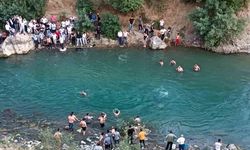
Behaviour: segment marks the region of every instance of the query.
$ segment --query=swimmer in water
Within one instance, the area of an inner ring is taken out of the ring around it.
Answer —
[[[160,66],[163,66],[164,64],[163,60],[161,59],[159,62]]]
[[[116,108],[116,109],[113,110],[113,114],[116,115],[114,116],[118,118],[120,114],[120,110]]]
[[[134,119],[135,124],[140,125],[141,121],[140,117],[138,116],[137,115]]]
[[[87,93],[84,91],[80,91],[80,95],[83,96],[87,96]]]
[[[180,73],[184,72],[184,69],[180,66],[179,65],[176,69],[176,71]]]
[[[200,70],[200,66],[197,64],[196,63],[193,67],[193,71],[195,72],[199,72]]]
[[[174,66],[175,64],[176,66],[176,61],[172,59],[170,62],[170,65]]]

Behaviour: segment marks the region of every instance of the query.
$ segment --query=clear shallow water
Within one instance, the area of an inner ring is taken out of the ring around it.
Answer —
[[[118,49],[120,50],[96,50],[92,49],[84,50],[75,50],[65,53],[44,51],[36,52],[23,56],[14,56],[7,59],[0,59],[0,111],[9,108],[13,109],[21,115],[28,116],[35,114],[42,118],[59,121],[65,121],[69,112],[74,111],[78,116],[87,112],[93,112],[97,115],[102,111],[108,112],[110,124],[116,120],[111,116],[113,108],[119,108],[122,113],[121,118],[130,118],[136,115],[140,115],[142,119],[158,129],[159,135],[164,136],[170,128],[178,135],[182,133],[186,136],[189,142],[194,143],[197,141],[200,143],[212,144],[218,138],[222,138],[225,143],[235,143],[239,144],[246,149],[250,149],[250,109],[250,55],[231,55],[229,56],[206,52],[195,49],[178,48],[165,51],[135,50]],[[184,67],[185,73],[181,74],[177,74],[174,67],[167,65],[171,58],[175,58],[176,62]],[[192,73],[192,67],[194,63],[200,63],[202,71],[198,73]],[[84,89],[89,95],[86,97],[81,97],[78,92]],[[157,62],[161,59],[165,60],[165,65],[161,68]]]

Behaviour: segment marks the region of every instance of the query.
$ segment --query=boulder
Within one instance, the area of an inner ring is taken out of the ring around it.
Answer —
[[[15,36],[11,36],[7,37],[1,46],[0,51],[2,57],[7,57],[14,54],[25,54],[29,52],[31,50],[35,49],[35,47],[34,43],[32,39],[32,35],[24,34],[16,34]]]
[[[234,144],[229,144],[227,147],[228,150],[241,150],[239,147]]]
[[[150,38],[150,40],[149,47],[154,50],[159,49],[161,50],[166,48],[167,46],[168,45],[157,36],[154,36]]]

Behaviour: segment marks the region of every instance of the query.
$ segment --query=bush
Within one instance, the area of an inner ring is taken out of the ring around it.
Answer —
[[[79,12],[78,16],[78,20],[76,24],[76,26],[77,30],[82,31],[89,31],[93,30],[94,27],[92,22],[90,20],[88,16],[87,15],[85,8],[84,8],[80,11],[79,9],[78,12]]]
[[[144,2],[144,0],[110,0],[108,1],[111,6],[116,9],[122,12],[127,12],[134,11],[140,8]]]
[[[121,28],[119,21],[119,18],[116,16],[110,13],[104,13],[106,14],[102,14],[101,17],[102,19],[101,20],[102,28],[101,26],[101,31],[103,35],[109,38],[116,39],[117,36],[116,36],[119,30],[120,32]]]
[[[93,11],[93,3],[89,0],[77,0],[77,3],[76,7],[77,5],[78,16],[80,12],[84,9],[85,9],[86,13],[89,13]]]
[[[59,145],[55,139],[54,140],[54,136],[52,130],[51,130],[47,128],[47,129],[42,130],[39,135],[39,139],[41,142],[42,147],[43,145],[43,149],[47,150],[51,150],[60,149],[59,146]],[[77,149],[77,145],[74,141],[74,138],[72,134],[68,133],[64,134],[62,132],[62,144],[65,144],[69,146],[69,150],[73,150]]]
[[[190,18],[194,26],[198,33],[203,39],[207,48],[218,47],[221,43],[226,42],[239,34],[243,29],[244,22],[241,20],[237,19],[234,14],[235,10],[231,7],[227,5],[229,4],[225,1],[213,0],[207,0],[204,7],[202,8],[198,8],[195,10],[190,14]]]
[[[0,3],[0,28],[3,28],[5,24],[6,21],[15,15],[20,15],[28,20],[35,19],[39,18],[39,17],[43,16],[43,15],[45,11],[45,6],[46,0],[1,0]]]

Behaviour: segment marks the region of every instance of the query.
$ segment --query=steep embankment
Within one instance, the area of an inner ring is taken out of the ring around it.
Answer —
[[[66,15],[71,16],[75,16],[76,14],[76,8],[75,10],[77,0],[47,0],[46,9],[45,15],[48,16],[53,15],[57,15],[57,16],[63,13],[66,13]]]

